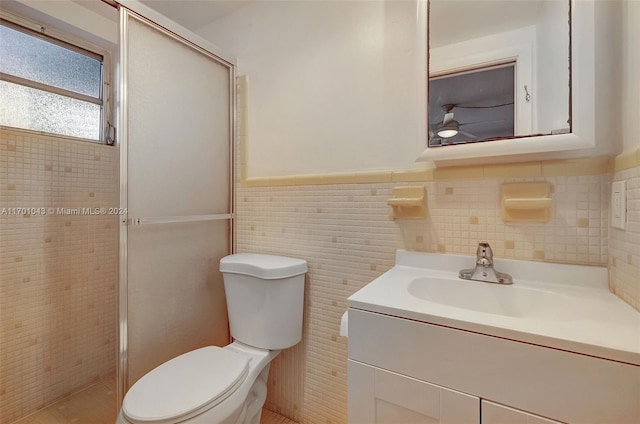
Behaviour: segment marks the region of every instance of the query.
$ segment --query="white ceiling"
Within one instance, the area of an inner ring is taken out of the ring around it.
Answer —
[[[71,0],[71,2],[75,3],[84,7],[99,15],[111,20],[117,21],[117,13],[114,13],[114,8],[105,3],[101,1],[83,0]]]
[[[140,0],[140,2],[153,9],[184,27],[194,32],[219,18],[228,14],[256,0]],[[114,15],[111,7],[99,0],[70,0],[100,15],[113,20],[117,20],[117,16]]]
[[[143,3],[176,22],[192,31],[196,31],[219,18],[228,14],[252,2],[254,0],[139,0]]]

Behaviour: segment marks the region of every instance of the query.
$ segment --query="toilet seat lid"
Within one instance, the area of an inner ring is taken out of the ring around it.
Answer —
[[[173,422],[177,419],[198,412],[205,407],[209,408],[225,399],[236,390],[246,377],[249,367],[249,359],[230,350],[213,346],[209,346],[183,354],[157,367],[145,375],[133,385],[124,398],[122,412],[127,418],[135,422]]]

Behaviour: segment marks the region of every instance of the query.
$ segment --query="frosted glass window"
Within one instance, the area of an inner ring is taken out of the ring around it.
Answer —
[[[99,141],[101,136],[103,102],[102,97],[103,69],[102,56],[35,32],[3,22],[0,27],[0,125],[39,131]]]
[[[100,135],[101,107],[95,104],[48,92],[0,80],[0,124],[11,127],[28,129],[62,135],[98,140]]]
[[[102,80],[101,75],[102,61],[62,46],[0,24],[0,72],[86,95],[99,98]]]

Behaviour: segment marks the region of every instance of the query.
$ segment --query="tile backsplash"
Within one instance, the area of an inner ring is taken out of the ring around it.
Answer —
[[[494,179],[427,183],[427,218],[422,221],[398,221],[397,225],[403,237],[403,247],[410,250],[467,254],[475,254],[478,240],[487,240],[492,246],[497,257],[595,265],[607,265],[607,248],[608,214],[607,201],[610,176],[606,175],[551,177],[544,179],[552,185],[554,192],[552,196],[553,202],[551,219],[545,223],[504,223],[501,216],[500,187],[504,182],[534,181],[543,179]]]
[[[34,133],[0,129],[0,341],[0,422],[10,423],[114,371],[116,360],[116,301],[118,254],[118,216],[102,213],[99,208],[117,207],[119,201],[118,168],[119,161],[117,148],[60,137],[39,135]]]
[[[625,230],[611,228],[609,234],[609,273],[611,290],[622,299],[640,311],[640,178],[640,166],[636,166],[629,169],[617,172],[613,176],[613,181],[626,181],[627,199],[627,220]]]
[[[478,240],[487,240],[493,246],[496,257],[606,266],[608,261],[608,205],[610,174],[519,179],[507,178],[417,183],[379,183],[310,185],[267,187],[239,187],[237,199],[237,247],[240,252],[263,252],[302,258],[310,262],[305,298],[304,342],[274,360],[269,383],[267,406],[293,419],[306,423],[346,423],[346,340],[338,336],[340,319],[347,306],[347,297],[393,266],[396,248],[474,255]],[[546,180],[553,185],[552,219],[546,223],[503,223],[500,213],[500,187],[503,182]],[[386,203],[396,185],[424,185],[427,192],[427,217],[419,220],[392,220],[390,207]]]

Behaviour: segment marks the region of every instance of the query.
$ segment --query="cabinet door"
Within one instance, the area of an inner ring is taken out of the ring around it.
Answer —
[[[480,399],[436,385],[357,362],[348,360],[348,419],[350,424],[438,424],[478,424],[480,420]]]
[[[493,403],[488,401],[482,400],[481,405],[482,424],[561,424],[560,422],[541,417]]]

